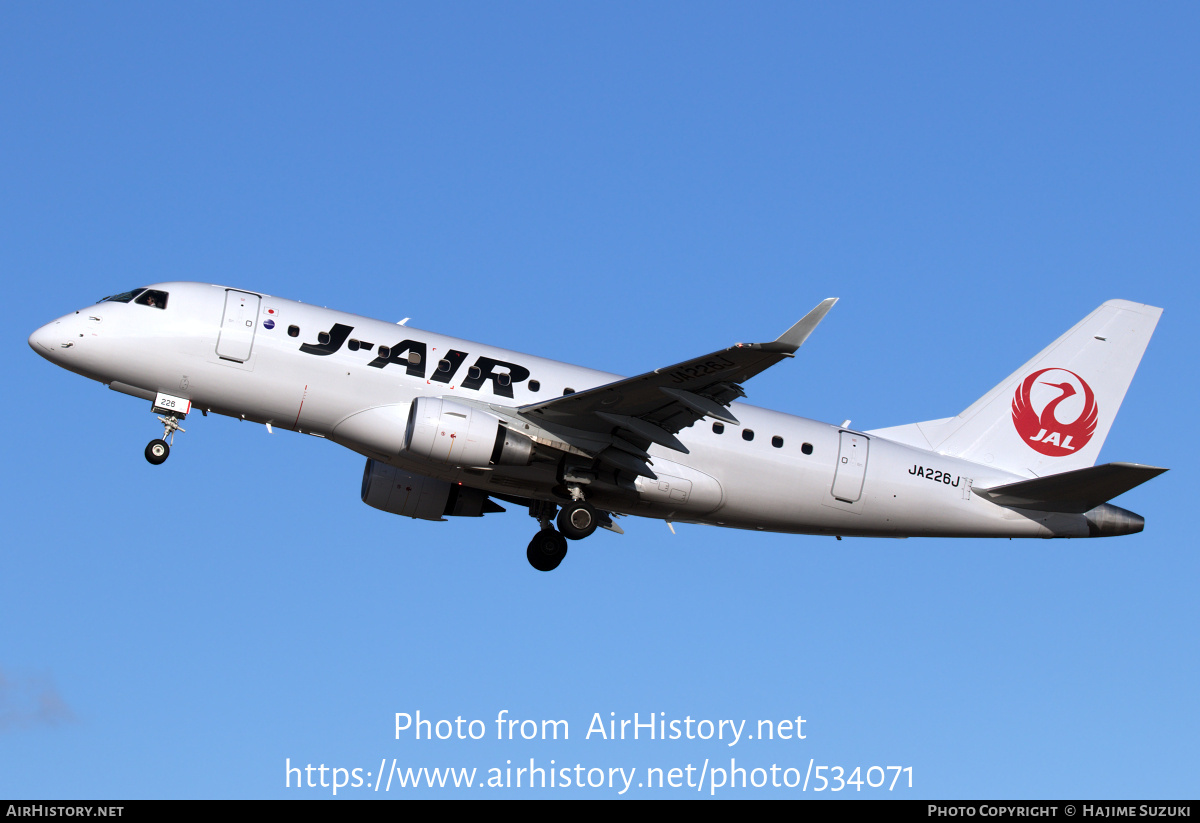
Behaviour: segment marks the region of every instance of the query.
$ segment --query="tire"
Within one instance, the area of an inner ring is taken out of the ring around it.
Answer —
[[[169,445],[163,440],[158,439],[150,442],[145,449],[145,457],[148,462],[154,465],[158,465],[164,462],[169,455],[170,449]]]
[[[562,535],[569,539],[576,540],[584,539],[594,533],[598,526],[599,520],[595,508],[585,501],[578,501],[564,505],[557,517],[557,524]]]
[[[567,552],[567,544],[563,536],[551,529],[543,529],[531,541],[527,550],[527,558],[531,566],[536,570],[546,572],[551,571],[558,567]]]

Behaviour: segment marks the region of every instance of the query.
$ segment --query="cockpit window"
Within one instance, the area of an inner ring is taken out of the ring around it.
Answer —
[[[166,306],[168,294],[167,292],[155,290],[146,290],[134,301],[136,304],[145,305],[163,310]]]
[[[145,290],[145,287],[140,287],[133,290],[123,293],[103,298],[100,302],[115,302],[128,303],[138,294]]]

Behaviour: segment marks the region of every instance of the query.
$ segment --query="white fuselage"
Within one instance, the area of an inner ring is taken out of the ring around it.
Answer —
[[[509,409],[613,382],[618,376],[407,327],[264,295],[250,327],[229,331],[227,287],[192,283],[163,283],[152,287],[170,295],[165,310],[129,302],[102,302],[55,320],[32,334],[29,345],[48,360],[128,394],[152,400],[158,391],[190,399],[194,408],[335,440],[363,454],[414,473],[517,498],[555,500],[555,467],[547,461],[506,469],[447,465],[412,459],[403,450],[407,406],[420,396],[439,397]],[[830,425],[736,402],[730,409],[741,424],[716,427],[704,419],[677,435],[690,451],[686,454],[653,445],[648,449],[657,479],[637,478],[634,493],[598,497],[595,504],[610,511],[680,521],[793,533],[893,536],[1088,536],[1088,525],[1083,515],[1014,511],[971,494],[972,485],[989,486],[1023,479],[1007,472]],[[241,359],[222,357],[217,346],[229,346],[235,332],[245,335]]]

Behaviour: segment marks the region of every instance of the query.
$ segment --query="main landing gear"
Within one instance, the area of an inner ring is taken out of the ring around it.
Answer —
[[[159,415],[159,419],[164,425],[164,431],[163,438],[153,440],[147,445],[144,453],[147,461],[155,466],[165,462],[170,452],[170,447],[173,443],[174,433],[178,431],[182,432],[187,431],[180,426],[175,414],[165,417]]]
[[[530,542],[527,551],[527,558],[532,566],[539,571],[552,571],[561,563],[568,550],[567,539],[580,540],[592,535],[600,524],[600,512],[581,498],[564,505],[557,515],[558,531],[550,524],[558,507],[550,501],[536,501],[530,504],[530,515],[539,521],[541,529]]]
[[[557,523],[560,531],[565,537],[575,540],[583,539],[594,533],[599,524],[597,513],[594,507],[585,501],[577,500],[563,506],[557,517]]]
[[[552,528],[548,526],[538,532],[531,541],[527,549],[527,558],[532,567],[539,571],[547,572],[556,569],[566,554],[568,549],[566,539]]]

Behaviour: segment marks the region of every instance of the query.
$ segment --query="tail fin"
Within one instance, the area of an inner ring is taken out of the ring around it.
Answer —
[[[1110,300],[1091,313],[1065,334],[956,417],[878,430],[877,435],[1035,478],[1093,466],[1163,309],[1121,300]]]

